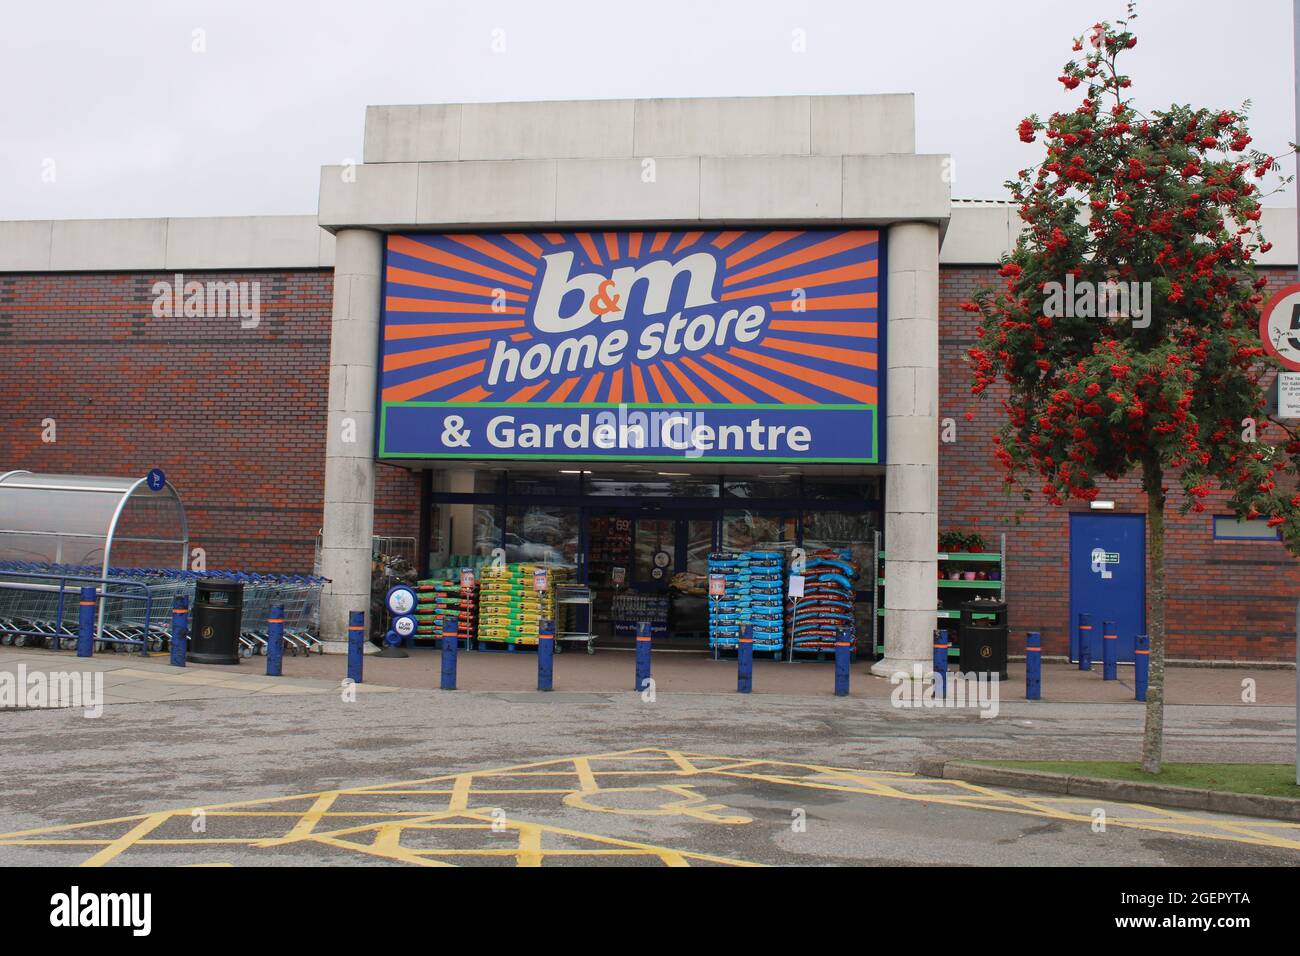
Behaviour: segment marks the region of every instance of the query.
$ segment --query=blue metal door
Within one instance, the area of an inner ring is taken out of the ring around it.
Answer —
[[[1145,632],[1145,516],[1140,514],[1087,514],[1070,514],[1070,658],[1078,659],[1077,630],[1078,615],[1082,612],[1091,614],[1093,626],[1090,643],[1092,660],[1099,663],[1102,659],[1102,623],[1113,620],[1117,629],[1118,661],[1132,662],[1134,658],[1134,637]]]

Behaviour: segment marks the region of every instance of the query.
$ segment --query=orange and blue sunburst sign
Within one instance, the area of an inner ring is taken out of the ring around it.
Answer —
[[[857,230],[664,231],[426,234],[388,236],[383,293],[378,456],[385,459],[507,459],[877,463],[881,377],[879,231]]]

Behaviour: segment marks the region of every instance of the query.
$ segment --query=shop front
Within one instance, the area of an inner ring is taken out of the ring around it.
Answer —
[[[381,335],[379,458],[410,466],[417,461],[449,467],[479,456],[498,467],[472,468],[473,493],[431,492],[431,505],[448,507],[448,523],[463,530],[428,564],[448,582],[464,567],[490,562],[518,579],[543,566],[571,587],[555,610],[560,631],[593,634],[603,642],[633,640],[638,622],[648,622],[661,646],[703,647],[721,622],[708,594],[710,557],[763,553],[789,566],[794,549],[823,546],[830,531],[839,557],[858,555],[869,570],[881,494],[868,469],[878,470],[880,231],[869,229],[805,229],[441,234],[395,234],[387,237]],[[480,631],[532,640],[531,628],[502,629],[524,602],[513,595],[510,610]],[[817,480],[806,469],[847,468],[849,478]],[[864,609],[859,635],[870,636],[871,608]]]
[[[651,621],[659,647],[706,650],[709,624],[708,561],[710,553],[834,549],[848,552],[858,567],[871,567],[870,549],[881,524],[881,477],[809,477],[784,473],[750,477],[644,472],[630,468],[623,474],[562,468],[551,472],[478,469],[431,475],[428,563],[423,572],[491,563],[559,565],[571,569],[573,581],[590,589],[590,618],[569,622],[581,630],[589,623],[599,646],[632,642],[637,621]],[[855,630],[865,649],[874,607],[870,582],[859,580],[854,608]],[[454,492],[446,489],[461,480],[474,491]]]
[[[327,650],[342,650],[348,610],[367,603],[377,464],[423,472],[429,573],[483,564],[476,613],[494,638],[519,632],[569,595],[527,593],[530,578],[591,590],[590,623],[600,640],[628,639],[633,621],[651,620],[662,642],[733,647],[750,619],[769,644],[815,612],[814,637],[831,642],[851,623],[860,643],[881,623],[886,670],[928,659],[934,622],[937,518],[938,254],[951,207],[947,157],[915,154],[912,100],[904,95],[395,106],[368,110],[363,164],[322,169],[319,222],[336,236],[322,566],[329,581],[321,609]],[[785,596],[806,551],[825,551],[805,609],[787,615]],[[883,615],[874,612],[877,531],[890,542],[883,560]],[[446,581],[435,589],[444,604],[471,602]]]

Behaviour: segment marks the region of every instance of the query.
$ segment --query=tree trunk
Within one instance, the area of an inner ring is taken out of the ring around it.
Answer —
[[[1164,511],[1163,472],[1158,461],[1150,458],[1143,464],[1143,485],[1147,498],[1150,581],[1148,593],[1148,632],[1150,640],[1149,673],[1141,763],[1142,771],[1158,775],[1161,771],[1163,740],[1165,648],[1166,627],[1165,622]]]

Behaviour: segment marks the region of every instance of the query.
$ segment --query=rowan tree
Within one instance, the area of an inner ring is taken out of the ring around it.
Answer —
[[[980,314],[977,345],[968,351],[975,395],[999,394],[1005,418],[994,451],[1010,481],[1031,498],[1033,485],[1053,505],[1096,499],[1100,480],[1139,474],[1146,504],[1150,577],[1147,599],[1151,665],[1141,766],[1157,774],[1161,764],[1166,633],[1165,516],[1171,485],[1181,486],[1180,508],[1200,513],[1216,485],[1229,491],[1240,515],[1278,514],[1290,546],[1300,545],[1300,497],[1279,490],[1280,455],[1265,439],[1263,378],[1271,366],[1257,333],[1264,281],[1255,271],[1254,256],[1270,247],[1259,233],[1262,179],[1279,179],[1275,159],[1251,148],[1246,105],[1238,109],[1209,109],[1175,104],[1164,110],[1138,111],[1118,62],[1137,42],[1132,3],[1124,20],[1098,23],[1072,47],[1081,56],[1066,63],[1058,82],[1083,94],[1077,110],[1024,118],[1017,131],[1024,143],[1046,142],[1045,158],[1008,181],[1024,230],[999,270],[1002,286],[984,290],[961,308]],[[1063,309],[1065,286],[1095,294],[1096,308]],[[1115,282],[1137,295],[1124,303]]]

